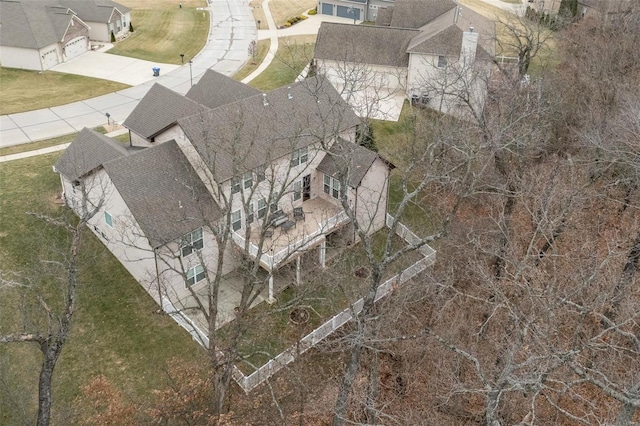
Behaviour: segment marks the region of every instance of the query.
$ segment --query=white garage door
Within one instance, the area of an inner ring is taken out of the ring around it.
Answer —
[[[44,69],[48,69],[58,64],[58,58],[55,47],[54,49],[42,53],[42,64]]]
[[[83,36],[84,37],[78,37],[72,40],[66,44],[64,48],[65,50],[65,58],[70,59],[80,55],[87,51],[87,38]]]

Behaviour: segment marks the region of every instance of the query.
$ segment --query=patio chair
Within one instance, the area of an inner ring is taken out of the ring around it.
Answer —
[[[293,212],[293,216],[296,221],[305,219],[305,214],[302,207],[294,207]]]

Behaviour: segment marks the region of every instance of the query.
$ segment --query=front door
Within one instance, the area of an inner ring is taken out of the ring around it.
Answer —
[[[302,198],[303,202],[309,200],[311,195],[311,175],[307,175],[303,177],[302,193]]]

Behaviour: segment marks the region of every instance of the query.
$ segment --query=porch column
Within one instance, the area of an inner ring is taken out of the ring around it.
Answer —
[[[325,264],[326,262],[326,239],[323,239],[320,245],[319,252],[319,261],[323,269],[327,266]]]
[[[266,300],[267,303],[271,304],[275,302],[276,300],[273,295],[273,277],[272,272],[269,276],[268,298]]]
[[[301,256],[299,256],[296,260],[296,284],[299,285],[301,284]]]
[[[271,252],[270,265],[269,276],[269,280],[268,297],[266,301],[267,303],[272,304],[276,301],[273,294],[273,247],[270,252]]]

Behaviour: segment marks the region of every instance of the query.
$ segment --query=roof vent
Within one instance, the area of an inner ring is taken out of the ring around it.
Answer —
[[[288,91],[287,96],[289,100],[293,99],[293,95],[291,93],[291,86],[288,86]]]
[[[269,105],[268,101],[267,100],[267,94],[265,93],[263,93],[263,106],[265,106],[265,107]]]

